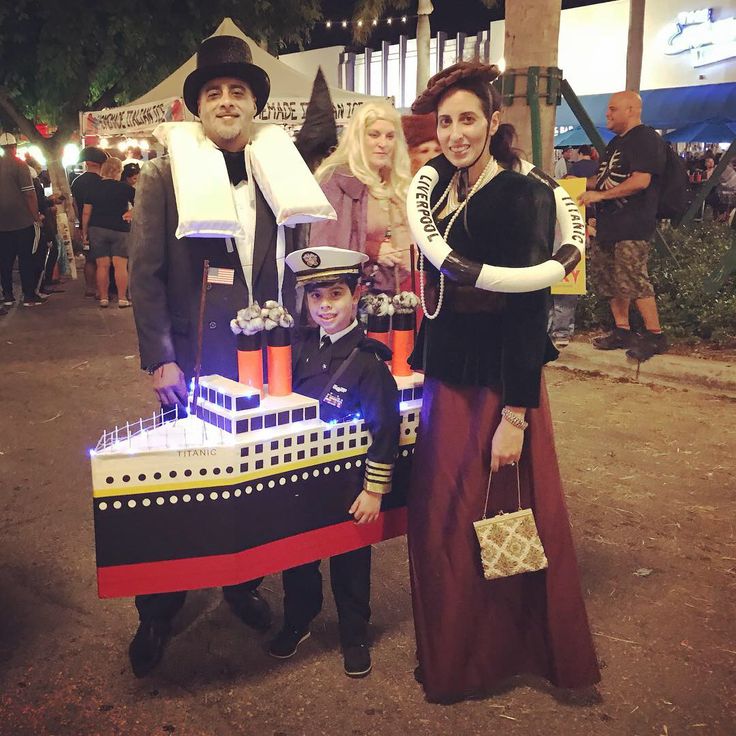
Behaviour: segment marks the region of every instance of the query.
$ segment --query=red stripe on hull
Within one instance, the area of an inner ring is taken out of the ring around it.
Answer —
[[[104,567],[97,569],[99,598],[130,597],[134,595],[197,589],[231,585],[274,573],[315,560],[325,558],[406,534],[406,506],[381,513],[378,520],[373,524],[363,525],[347,522],[307,532],[232,554]]]

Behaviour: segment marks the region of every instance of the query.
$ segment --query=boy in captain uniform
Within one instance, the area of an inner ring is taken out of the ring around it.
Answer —
[[[304,297],[317,328],[307,328],[293,351],[293,391],[320,400],[321,419],[342,421],[351,416],[362,415],[373,439],[368,449],[362,490],[356,489],[356,498],[347,511],[358,524],[372,523],[379,517],[382,495],[390,491],[394,461],[398,450],[400,418],[397,386],[384,362],[390,358],[391,351],[381,343],[366,337],[355,316],[360,291],[358,286],[361,266],[368,256],[351,250],[328,247],[318,247],[295,251],[286,257],[286,263],[296,274],[297,283],[304,286]],[[371,662],[367,633],[369,618],[371,546],[330,558],[331,585],[338,613],[340,636],[346,674],[351,677],[364,677],[371,671]],[[294,655],[300,643],[310,636],[309,625],[322,608],[322,580],[318,560],[283,572],[284,626],[268,647],[272,657],[286,659]]]

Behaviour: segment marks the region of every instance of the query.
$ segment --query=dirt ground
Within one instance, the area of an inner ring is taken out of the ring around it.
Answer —
[[[96,590],[88,449],[104,428],[154,409],[147,377],[139,371],[131,310],[101,309],[81,296],[81,284],[72,284],[41,309],[16,309],[0,320],[0,478],[3,502],[0,514],[0,732],[1,736],[114,734],[251,735],[483,734],[535,736],[733,736],[736,732],[736,426],[734,401],[692,390],[660,389],[552,369],[547,372],[557,431],[557,441],[591,623],[603,669],[597,696],[571,701],[539,683],[522,682],[490,698],[449,706],[428,705],[413,678],[414,648],[405,542],[397,540],[376,547],[373,579],[374,671],[366,680],[350,681],[341,671],[334,606],[329,602],[297,657],[286,663],[273,662],[264,651],[267,637],[255,634],[233,618],[217,590],[191,593],[160,668],[145,680],[136,680],[129,671],[126,652],[137,618],[131,600],[98,600]],[[261,587],[277,613],[280,608],[280,583],[274,576]]]

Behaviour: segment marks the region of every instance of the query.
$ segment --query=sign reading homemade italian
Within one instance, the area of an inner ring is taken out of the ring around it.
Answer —
[[[87,112],[83,114],[83,135],[109,136],[114,135],[128,135],[133,133],[150,131],[162,122],[184,121],[184,106],[181,98],[176,97],[158,102],[139,105],[105,109],[100,111]]]

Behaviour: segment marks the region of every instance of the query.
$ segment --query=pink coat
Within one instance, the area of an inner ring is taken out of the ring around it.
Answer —
[[[337,215],[337,220],[312,223],[310,231],[310,247],[330,246],[365,252],[367,230],[368,202],[368,188],[345,168],[335,170],[328,180],[321,182],[322,189]]]

